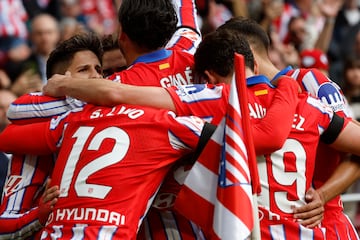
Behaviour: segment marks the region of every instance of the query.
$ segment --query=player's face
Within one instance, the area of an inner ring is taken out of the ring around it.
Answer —
[[[102,59],[103,67],[103,73],[104,77],[105,77],[109,76],[115,72],[118,72],[126,68],[126,61],[120,49],[112,49],[114,50],[105,51]]]
[[[87,50],[76,52],[71,63],[68,69],[67,70],[71,72],[72,77],[85,78],[101,78],[102,76],[102,70],[101,65],[99,60],[94,53],[88,50]]]

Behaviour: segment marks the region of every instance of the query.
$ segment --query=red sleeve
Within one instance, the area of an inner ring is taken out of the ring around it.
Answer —
[[[279,80],[277,89],[270,107],[267,112],[266,116],[257,124],[252,125],[252,130],[256,154],[261,155],[268,153],[274,152],[282,147],[290,132],[292,125],[297,104],[298,104],[298,92],[299,86],[297,82],[291,78],[282,76]]]
[[[178,13],[178,27],[189,27],[197,31],[199,35],[201,33],[200,32],[198,28],[197,20],[197,16],[196,1],[192,0],[180,0],[182,1],[176,0],[172,1],[176,3],[173,5],[179,6]]]
[[[167,42],[166,48],[176,50],[185,51],[193,55],[202,39],[201,37],[201,33],[199,25],[197,21],[197,10],[195,4],[195,0],[172,0],[173,4],[176,8],[178,19],[177,25],[178,29],[174,34],[168,43]]]
[[[38,208],[34,208],[23,214],[2,214],[0,217],[0,239],[24,239],[27,237],[32,236],[42,228],[42,226],[38,220]]]
[[[6,127],[0,135],[0,151],[19,154],[30,154],[39,155],[50,154],[57,150],[54,146],[50,146],[49,142],[47,140],[47,135],[50,132],[49,127],[49,122],[39,122],[41,123],[36,123],[24,125],[17,125],[11,124]]]

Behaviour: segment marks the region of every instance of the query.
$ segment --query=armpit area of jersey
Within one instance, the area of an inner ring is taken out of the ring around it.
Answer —
[[[343,128],[344,124],[344,118],[340,117],[335,112],[334,115],[328,127],[321,136],[320,140],[326,144],[332,144],[336,139],[340,133]]]

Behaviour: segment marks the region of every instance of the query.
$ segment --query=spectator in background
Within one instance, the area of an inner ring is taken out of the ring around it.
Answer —
[[[72,19],[76,21],[80,24],[84,26],[86,26],[86,23],[85,16],[82,11],[82,8],[79,1],[77,0],[60,0],[60,10],[62,18],[61,21],[64,19]]]
[[[16,97],[11,91],[5,89],[1,89],[0,92],[0,133],[10,122],[7,118],[6,114],[9,107],[12,102],[15,101]]]
[[[259,22],[266,31],[270,31],[273,27],[273,22],[280,17],[284,9],[284,1],[282,0],[274,0],[276,1],[270,0],[265,0],[261,1],[261,10],[259,15],[260,15],[256,21]]]
[[[343,6],[340,10],[335,19],[334,27],[330,42],[330,45],[327,54],[331,63],[329,71],[330,77],[337,82],[341,84],[342,75],[343,71],[344,61],[349,52],[352,51],[347,49],[351,47],[352,43],[350,42],[354,39],[359,27],[358,27],[360,20],[360,10],[359,5],[357,0],[345,0]]]
[[[343,75],[343,88],[344,94],[348,101],[348,102],[353,114],[353,117],[359,121],[360,119],[360,58],[348,58],[345,62],[344,66]]]
[[[3,89],[1,89],[0,92],[0,132],[10,123],[6,116],[6,113],[8,108],[11,103],[11,102],[15,101],[16,97],[11,91]],[[2,193],[7,173],[9,158],[9,156],[2,152],[0,152],[0,192]]]
[[[11,83],[11,81],[9,77],[6,72],[2,69],[0,69],[0,89],[6,89],[10,87]]]
[[[305,45],[305,40],[307,36],[307,30],[306,21],[304,17],[300,16],[294,16],[289,20],[288,27],[288,32],[287,36],[284,41],[285,44],[292,44],[298,52],[299,52],[305,48],[304,43]]]
[[[319,49],[307,49],[300,52],[300,68],[316,68],[322,72],[326,76],[328,76],[329,72],[328,73],[329,65],[329,64],[327,56],[324,52]]]
[[[32,61],[36,65],[37,63],[37,72],[40,73],[41,78],[44,85],[47,79],[46,76],[46,62],[50,54],[56,47],[59,41],[60,34],[57,20],[49,14],[39,14],[31,21],[30,38],[33,50],[33,53],[29,60]]]
[[[344,40],[347,42],[346,39],[348,33],[351,34],[350,29],[355,26],[360,22],[360,9],[357,0],[345,0],[343,5],[336,17],[335,20],[334,30],[332,35],[331,44],[329,51],[329,57],[332,62],[339,60],[344,60],[343,56],[341,52],[342,47]],[[353,36],[352,38],[354,38],[354,34]],[[356,35],[356,30],[355,33]]]
[[[26,59],[30,54],[30,50],[26,42],[28,34],[26,26],[26,22],[28,18],[26,11],[24,8],[21,0],[2,0],[0,3],[0,44],[0,67],[5,67],[6,61],[20,61]]]
[[[342,88],[345,96],[348,102],[349,111],[354,119],[360,121],[360,58],[356,57],[349,57],[344,61],[343,78],[342,76],[343,83]],[[356,216],[358,212],[359,207],[359,203],[354,201],[355,202],[347,202],[344,206],[344,210],[349,217],[354,223],[355,227],[359,227],[359,222]],[[347,193],[360,193],[360,181],[358,180],[350,186]]]
[[[82,32],[87,32],[89,31],[86,27],[85,25],[78,21],[74,18],[70,17],[65,17],[64,19],[63,17],[59,23],[60,33],[60,42],[64,41],[72,37],[73,36]]]
[[[203,5],[200,12],[203,20],[202,22],[201,31],[203,35],[210,32],[214,31],[214,30],[232,17],[233,17],[233,14],[229,7],[220,1],[213,0],[210,0],[206,1],[197,1]]]
[[[29,16],[30,21],[31,20],[36,16],[40,14],[45,13],[49,14],[53,16],[58,20],[61,18],[59,7],[60,4],[58,0],[22,0],[24,6]]]
[[[101,35],[106,34],[111,34],[115,32],[117,28],[116,11],[115,6],[112,0],[104,0],[100,1],[96,0],[78,0],[80,4],[82,12],[85,18],[85,22],[88,27],[93,31]]]
[[[117,6],[120,2],[115,3],[111,0],[95,1],[97,0],[60,0],[61,12],[62,18],[61,22],[66,21],[65,23],[72,23],[73,26],[75,26],[74,22],[77,21],[79,26],[84,27],[89,31],[93,31],[100,35],[113,34],[116,30],[118,25],[117,24],[116,16]],[[72,19],[72,21],[69,20]]]
[[[11,69],[9,74],[10,78],[14,80],[11,90],[17,95],[19,96],[29,92],[40,91],[43,84],[45,84],[47,80],[46,73],[46,62],[52,50],[54,50],[60,39],[60,33],[57,20],[52,16],[48,14],[40,14],[35,16],[31,22],[30,29],[30,41],[32,49],[32,54],[26,60],[19,63],[9,62]]]
[[[333,50],[334,49],[330,49],[329,55],[330,61],[330,77],[334,78],[334,80],[340,85],[344,85],[343,78],[344,66],[345,62],[349,57],[356,58],[360,58],[360,21],[359,23],[349,28],[349,29],[344,37],[340,46],[339,47],[339,52],[340,54],[337,60],[334,59]]]

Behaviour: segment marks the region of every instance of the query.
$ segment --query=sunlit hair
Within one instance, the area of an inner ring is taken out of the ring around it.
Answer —
[[[270,39],[268,33],[264,30],[260,24],[255,21],[255,20],[243,17],[234,17],[229,20],[219,27],[216,31],[220,31],[226,29],[235,31],[247,40],[251,47],[258,52],[266,55],[270,46]]]
[[[46,72],[47,78],[49,78],[54,74],[65,74],[66,71],[71,64],[74,56],[77,52],[82,51],[88,50],[94,53],[98,59],[101,64],[102,62],[103,50],[101,40],[96,34],[92,33],[83,33],[74,36],[60,43],[51,53],[47,61]]]

